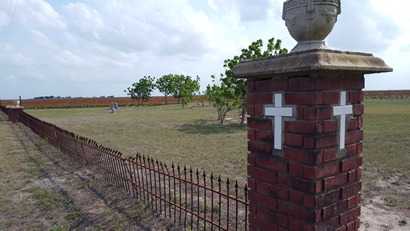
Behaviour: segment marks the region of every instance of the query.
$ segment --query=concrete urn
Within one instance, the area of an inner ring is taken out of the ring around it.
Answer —
[[[295,48],[293,48],[291,52],[301,51],[315,49],[327,49],[324,40],[331,32],[337,20],[337,16],[341,13],[341,4],[340,0],[287,0],[283,6],[283,13],[282,17],[285,22],[290,34],[298,43]]]

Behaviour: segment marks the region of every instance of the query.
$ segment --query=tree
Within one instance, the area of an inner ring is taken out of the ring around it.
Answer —
[[[289,51],[285,48],[281,48],[282,41],[272,38],[268,40],[266,51],[262,51],[263,47],[263,41],[260,39],[254,42],[246,48],[241,50],[241,56],[235,56],[231,59],[224,60],[225,76],[221,80],[223,85],[226,85],[227,88],[233,88],[239,106],[241,110],[241,126],[243,126],[246,112],[247,104],[246,105],[247,95],[247,80],[245,79],[234,78],[232,70],[238,64],[243,61],[251,60],[252,59],[266,57],[276,55],[285,54]]]
[[[177,99],[178,103],[182,102],[182,109],[184,109],[184,106],[193,101],[193,98],[195,94],[199,91],[200,87],[200,79],[198,75],[194,81],[191,76],[179,75],[174,75],[173,77],[172,90],[172,95]]]
[[[200,88],[200,79],[198,75],[195,80],[190,77],[191,76],[186,76],[186,77],[182,86],[181,91],[181,95],[182,109],[184,109],[184,106],[191,102],[193,102],[195,94],[199,92]]]
[[[169,74],[163,76],[156,81],[156,86],[159,91],[164,94],[165,98],[165,104],[167,104],[167,96],[172,94],[174,91],[173,87],[176,86],[173,84],[175,76],[171,74]]]
[[[220,119],[220,124],[223,124],[225,119],[225,114],[233,109],[238,107],[238,101],[235,94],[234,89],[230,88],[228,88],[226,84],[220,83],[218,84],[215,76],[212,76],[212,80],[213,84],[212,86],[208,84],[207,88],[206,89],[206,94],[205,94],[217,109],[218,119],[219,121]]]
[[[132,84],[132,87],[128,87],[126,91],[125,89],[124,92],[127,92],[127,95],[130,95],[133,100],[137,100],[139,106],[141,101],[142,102],[142,106],[144,105],[144,101],[147,101],[151,96],[152,91],[155,87],[155,78],[148,76],[144,76],[144,77],[139,80],[139,81]]]

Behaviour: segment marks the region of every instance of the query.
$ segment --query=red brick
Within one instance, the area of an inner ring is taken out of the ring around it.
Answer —
[[[307,134],[313,134],[322,132],[320,124],[314,121],[285,121],[284,124],[284,132],[294,133]]]
[[[254,178],[259,179],[272,183],[276,183],[277,181],[277,174],[278,173],[267,170],[261,168],[255,167],[248,165],[247,170],[248,176],[250,176]]]
[[[255,229],[256,230],[266,230],[278,231],[278,227],[277,225],[266,220],[260,218],[253,214],[250,214],[249,217],[249,222]]]
[[[362,183],[359,181],[343,188],[342,189],[341,193],[342,199],[347,199],[347,198],[352,196],[355,195],[361,191],[362,187]]]
[[[338,131],[338,121],[324,121],[323,124],[323,133],[333,133]]]
[[[358,143],[357,146],[357,150],[358,148],[357,152],[358,154],[362,154],[363,152],[363,144],[362,143]]]
[[[284,138],[284,145],[298,147],[303,147],[303,135],[290,133],[285,133]]]
[[[320,181],[315,181],[307,180],[296,177],[286,174],[279,173],[278,176],[278,182],[281,186],[307,193],[313,194],[322,192],[322,182]]]
[[[347,123],[347,128],[346,130],[348,131],[357,130],[358,126],[358,121],[359,117],[353,117],[349,119]]]
[[[272,155],[273,149],[273,148],[272,144],[263,142],[253,141],[248,141],[248,150],[255,154],[257,153],[259,154],[270,155],[268,156]]]
[[[340,202],[340,192],[339,188],[334,190],[328,191],[321,194],[312,196],[313,195],[305,195],[304,198],[304,204],[306,207],[313,208],[322,208],[338,202],[339,200]]]
[[[296,106],[295,120],[296,119],[304,119],[305,112],[305,108],[307,107],[301,106]]]
[[[247,159],[248,165],[253,166],[255,165],[255,160],[256,156],[254,154],[250,153],[248,153]]]
[[[338,91],[334,92],[326,92],[322,93],[324,94],[325,102],[323,103],[330,105],[335,105],[339,103],[340,97],[340,92]]]
[[[256,156],[255,163],[255,165],[266,169],[270,169],[276,171],[284,172],[288,172],[288,164],[282,160],[278,158],[279,159],[275,159],[265,156]]]
[[[303,165],[293,163],[289,163],[289,173],[292,175],[296,176],[303,177]]]
[[[255,92],[257,93],[249,94],[248,97],[248,104],[273,104],[273,93],[261,93]]]
[[[337,159],[338,149],[336,148],[330,148],[332,149],[327,149],[322,151],[322,159],[323,163],[329,162]]]
[[[362,166],[362,156],[358,155],[359,156],[354,156],[348,159],[345,159],[341,161],[341,171],[344,172],[348,170],[355,169],[356,169]]]
[[[348,183],[352,183],[357,181],[357,170],[350,170],[352,171],[348,171]]]
[[[281,226],[287,227],[288,225],[288,217],[285,215],[276,211],[264,208],[265,207],[260,207],[258,206],[257,210],[257,214],[261,219],[265,219],[277,224]]]
[[[247,132],[247,136],[248,140],[254,140],[256,139],[256,135],[255,130],[251,129],[248,129]]]
[[[291,77],[290,79],[289,77],[288,84],[288,89],[291,90],[303,90],[304,88],[304,78],[306,77]]]
[[[297,219],[290,217],[289,220],[289,229],[292,231],[296,231],[303,230],[303,223],[298,219]]]
[[[309,150],[297,149],[292,149],[285,147],[283,151],[284,154],[284,158],[289,161],[293,161],[303,163],[310,165],[314,165],[322,163],[322,152],[318,150],[308,151]]]
[[[340,214],[341,213],[346,211],[346,203],[345,201],[341,201],[339,202],[323,208],[322,211],[322,215],[324,220],[326,220],[332,217],[334,217]]]
[[[304,177],[310,179],[318,179],[323,177],[328,176],[339,173],[339,163],[337,162],[331,162],[329,163],[323,164],[316,166],[304,166],[304,171],[303,169],[304,175]]]
[[[302,206],[287,202],[283,201],[279,201],[279,205],[278,208],[282,213],[295,217],[303,219],[305,221],[314,223],[320,221],[320,213],[316,213],[316,211],[314,210],[310,210]]]
[[[356,207],[358,208],[355,208],[339,215],[339,223],[342,224],[346,224],[352,221],[354,221],[359,217],[361,212],[361,208],[360,207]]]
[[[255,90],[255,81],[249,80],[248,79],[247,84],[248,94],[252,94]]]
[[[267,92],[282,91],[287,90],[287,80],[284,78],[279,78],[275,79],[261,80],[255,81],[255,91],[258,92]]]
[[[351,91],[349,92],[348,93],[348,103],[354,104],[357,103],[362,103],[364,98],[364,93],[361,91]]]
[[[356,225],[356,230],[359,230],[360,229],[360,225],[361,225],[360,219],[356,219],[355,223]]]
[[[354,104],[353,107],[353,116],[360,116],[364,114],[364,105],[358,104]]]
[[[344,225],[340,227],[335,230],[336,231],[347,231],[346,226]]]
[[[281,187],[260,181],[257,181],[256,184],[257,191],[267,195],[273,198],[281,199],[284,200],[288,200],[288,190],[282,187]]]
[[[298,191],[294,191],[293,190],[289,191],[289,200],[294,203],[299,204],[303,204],[303,198],[304,194]]]
[[[347,183],[347,173],[342,173],[342,174],[334,176],[331,176],[324,179],[324,189],[327,190],[331,188],[343,185]]]
[[[260,104],[256,104],[254,108],[254,116],[261,116],[261,117],[265,115],[264,107],[265,105]]]
[[[317,231],[332,230],[332,231],[336,229],[337,226],[338,228],[339,220],[337,215],[336,217],[334,217],[322,222],[313,224],[305,224],[304,227],[303,231]]]
[[[347,90],[361,90],[363,89],[365,84],[363,75],[359,75],[355,76],[350,76],[345,78],[344,81],[344,89]]]
[[[322,105],[324,104],[324,100],[323,93],[319,92],[285,92],[284,97],[284,104],[291,105]]]
[[[348,156],[356,155],[358,154],[357,151],[357,145],[356,143],[351,145],[346,145],[345,148],[345,154]]]
[[[311,107],[306,107],[305,110],[304,115],[304,119],[309,120],[330,120],[332,117],[332,113],[333,111],[331,107],[329,106],[315,106]]]
[[[356,226],[355,221],[353,221],[347,224],[346,225],[347,231],[355,231]]]
[[[260,206],[265,207],[269,209],[275,209],[275,211],[278,207],[278,203],[276,198],[273,198],[259,193],[254,190],[253,190],[249,192],[249,199],[251,203],[256,204],[257,204],[258,208]]]
[[[356,202],[358,202],[356,196],[352,196],[352,197],[347,198],[347,209],[351,209],[358,206],[360,204]]]
[[[346,136],[346,144],[350,144],[358,142],[361,142],[363,139],[363,130],[355,130],[353,131],[347,131]]]
[[[268,142],[272,142],[273,140],[273,132],[270,130],[258,130],[254,133],[256,133],[256,140],[258,140]]]
[[[255,113],[255,105],[251,104],[248,104],[247,107],[247,111],[248,115],[252,116],[256,116]]]
[[[251,190],[255,190],[256,188],[256,180],[253,178],[248,176],[248,188]]]
[[[343,88],[343,79],[342,79],[338,77],[319,77],[313,78],[309,77],[311,78],[305,78],[304,85],[304,89],[307,90],[338,90]]]
[[[264,119],[257,117],[251,117],[247,119],[248,128],[258,129],[265,130],[272,130],[272,120],[270,119]]]
[[[304,146],[304,148],[309,149],[319,149],[324,148],[337,146],[337,138],[336,134],[330,134],[330,135],[310,136],[304,136],[304,142],[303,140]]]
[[[362,169],[360,168],[358,169],[357,170],[357,181],[361,180],[362,176]]]

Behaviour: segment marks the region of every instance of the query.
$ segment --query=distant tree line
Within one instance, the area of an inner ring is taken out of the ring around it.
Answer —
[[[167,103],[167,97],[172,96],[178,100],[178,103],[182,103],[182,109],[189,103],[193,101],[195,95],[200,94],[200,79],[198,75],[195,79],[190,76],[181,75],[167,74],[158,79],[154,77],[149,76],[145,76],[138,81],[132,84],[132,86],[123,91],[132,97],[131,98],[138,101],[138,105],[142,105],[143,107],[145,101],[149,100],[154,89],[158,89],[165,97],[165,103]]]
[[[269,39],[265,51],[263,48],[263,41],[260,39],[252,43],[248,47],[241,50],[241,54],[225,60],[223,65],[225,72],[221,74],[219,78],[214,75],[212,76],[212,85],[208,84],[204,93],[200,93],[199,76],[195,79],[189,76],[169,74],[165,75],[158,79],[149,76],[145,76],[135,83],[125,91],[133,99],[137,100],[139,105],[143,105],[151,96],[152,90],[157,89],[165,95],[165,103],[167,103],[167,96],[172,96],[178,99],[178,102],[182,103],[182,108],[190,102],[192,102],[193,98],[196,94],[202,95],[202,100],[208,99],[217,110],[217,116],[221,123],[224,123],[226,113],[237,108],[241,110],[241,126],[243,126],[247,108],[247,79],[233,78],[233,68],[238,64],[243,61],[259,58],[289,53],[287,49],[281,47],[282,40]]]

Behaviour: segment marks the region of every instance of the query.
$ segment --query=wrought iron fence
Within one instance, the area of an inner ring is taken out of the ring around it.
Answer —
[[[134,157],[123,157],[121,152],[98,145],[95,141],[82,137],[32,116],[23,111],[18,119],[37,134],[59,149],[64,153],[77,158],[90,168],[96,174],[100,174],[103,178],[119,187],[132,196],[148,205],[155,211],[165,217],[172,219],[177,227],[182,227],[186,230],[248,230],[247,212],[248,214],[248,186],[240,187],[238,182],[232,182],[228,179],[224,180],[218,176],[176,164],[168,165],[155,159],[138,154]]]

